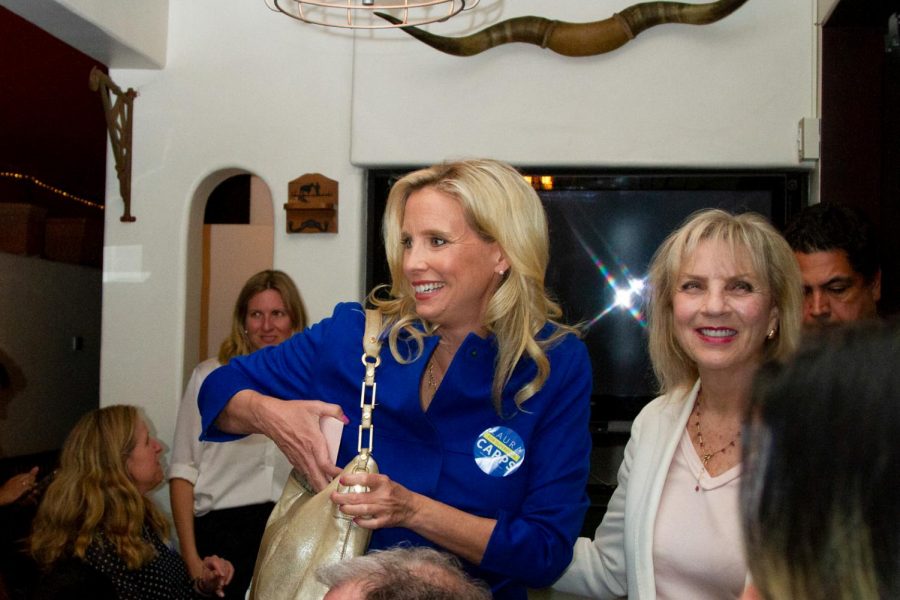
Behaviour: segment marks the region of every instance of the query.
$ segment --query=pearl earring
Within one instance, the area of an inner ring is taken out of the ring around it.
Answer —
[[[774,328],[772,328],[768,333],[766,337],[770,340],[774,339],[776,333],[776,329]]]

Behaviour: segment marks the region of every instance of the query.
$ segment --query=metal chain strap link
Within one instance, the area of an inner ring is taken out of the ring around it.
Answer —
[[[377,315],[377,319],[367,311],[365,349],[361,359],[366,371],[361,386],[360,402],[361,412],[361,420],[358,430],[358,442],[357,449],[358,453],[368,455],[373,452],[374,440],[374,426],[372,422],[372,414],[376,405],[377,387],[375,380],[375,370],[380,364],[381,360],[379,355],[380,343],[377,337],[380,329],[380,314]]]

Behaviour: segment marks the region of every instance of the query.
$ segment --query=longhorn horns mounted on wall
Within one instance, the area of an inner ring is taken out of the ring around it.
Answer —
[[[471,56],[500,45],[515,42],[530,43],[563,55],[573,57],[590,56],[605,53],[619,48],[643,31],[657,25],[669,23],[700,25],[716,22],[738,9],[747,0],[720,0],[715,2],[699,4],[658,1],[635,4],[605,20],[583,23],[571,23],[532,16],[517,17],[497,23],[471,35],[460,37],[448,37],[435,35],[413,26],[401,27],[405,32],[433,48],[455,56]],[[401,22],[391,15],[378,12],[378,16],[396,24]]]

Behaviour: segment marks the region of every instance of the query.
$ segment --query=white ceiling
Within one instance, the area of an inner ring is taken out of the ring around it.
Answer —
[[[0,0],[0,4],[58,38],[110,68],[137,69],[158,69],[165,66],[168,22],[168,0]]]

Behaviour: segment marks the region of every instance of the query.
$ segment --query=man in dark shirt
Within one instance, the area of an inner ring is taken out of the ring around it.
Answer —
[[[819,326],[875,317],[877,313],[876,305],[881,295],[881,271],[877,245],[871,225],[861,213],[837,203],[820,203],[807,208],[786,228],[785,237],[795,253],[802,275],[804,299],[804,325]]]

